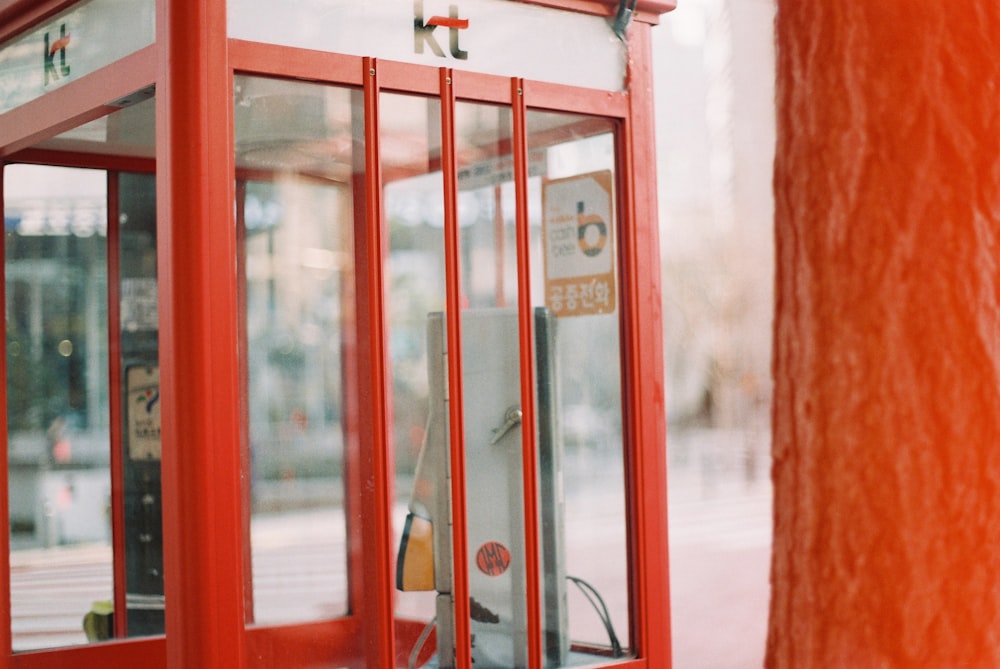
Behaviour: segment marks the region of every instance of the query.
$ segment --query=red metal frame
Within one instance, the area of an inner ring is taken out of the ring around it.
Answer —
[[[510,85],[512,104],[516,242],[518,275],[518,318],[522,419],[524,425],[532,426],[536,424],[535,390],[536,386],[534,353],[535,347],[533,307],[531,294],[530,233],[528,209],[528,173],[527,110],[523,79],[512,79]],[[540,669],[543,665],[542,630],[540,606],[542,602],[539,569],[541,562],[540,551],[539,508],[536,492],[539,488],[538,465],[538,447],[535,429],[522,429],[522,453],[524,528],[525,539],[526,591],[528,619],[528,657],[530,669]]]
[[[452,563],[454,627],[455,633],[455,665],[463,669],[471,665],[471,646],[469,584],[467,553],[468,541],[466,504],[466,465],[464,439],[464,397],[462,377],[461,342],[461,280],[458,208],[458,190],[454,118],[455,114],[455,96],[453,86],[453,72],[443,67],[440,71],[442,169],[444,189],[445,221],[444,225],[446,292],[446,335],[448,355],[449,419],[452,514],[452,531],[453,553]]]
[[[347,85],[361,88],[365,80],[360,57],[352,57],[293,47],[283,47],[234,39],[229,39],[229,61],[232,69],[238,72],[251,72],[257,75],[314,80],[318,80],[317,73],[322,73],[322,81]]]
[[[237,244],[236,268],[239,290],[237,298],[239,315],[247,313],[246,250],[245,204],[246,200],[247,180],[236,176],[234,210],[235,208]],[[240,437],[241,475],[244,481],[252,481],[250,443],[248,434],[249,418],[248,400],[249,394],[249,377],[247,365],[240,365],[239,375],[240,397]],[[247,625],[254,622],[253,562],[250,541],[246,541],[243,550],[244,582],[244,612]],[[251,538],[252,495],[251,484],[246,484],[242,490],[242,526],[244,537]],[[247,351],[247,320],[241,317],[238,321],[239,339],[239,350]]]
[[[655,180],[640,178],[655,164],[650,31],[649,25],[633,24],[629,41],[635,55],[630,72],[629,112],[623,121],[623,141],[619,142],[619,158],[626,187],[620,190],[620,207],[623,221],[621,250],[623,323],[626,423],[626,439],[633,447],[626,450],[627,501],[632,572],[632,611],[634,646],[641,657],[655,659],[658,666],[671,666],[666,497],[666,425],[665,421],[661,301],[658,227],[637,222],[658,220]]]
[[[44,149],[26,148],[10,156],[10,163],[29,164],[105,170],[109,172],[128,172],[152,174],[156,171],[155,159],[138,157],[121,157],[99,154],[57,151]]]
[[[390,667],[399,647],[412,644],[413,626],[385,624],[393,618],[392,466],[383,271],[385,240],[381,194],[384,183],[379,150],[379,93],[391,90],[439,97],[442,104],[442,169],[445,191],[448,348],[460,352],[461,334],[454,106],[458,99],[509,106],[513,111],[521,390],[525,425],[534,421],[533,329],[528,246],[526,114],[529,108],[608,117],[620,120],[619,165],[620,253],[632,630],[637,659],[613,663],[623,669],[670,666],[665,488],[666,475],[657,229],[645,222],[657,220],[655,182],[646,176],[654,163],[649,24],[670,2],[640,1],[643,22],[634,21],[630,29],[629,91],[608,92],[225,39],[224,0],[176,0],[158,3],[158,43],[6,114],[0,126],[0,155],[38,163],[101,167],[110,170],[158,171],[160,245],[165,565],[167,576],[167,636],[11,655],[10,608],[0,606],[0,667],[184,666],[300,666],[322,662]],[[245,408],[239,403],[246,386],[232,342],[244,342],[239,325],[238,239],[233,225],[220,224],[233,216],[232,75],[236,72],[324,81],[359,88],[365,116],[364,176],[356,199],[355,267],[358,324],[345,372],[362,401],[347,409],[349,468],[347,472],[351,614],[343,619],[288,626],[246,629],[244,612],[250,607],[243,469]],[[37,140],[110,112],[104,103],[155,82],[157,86],[157,160],[65,154],[28,149]],[[455,605],[458,666],[470,666],[468,578],[460,355],[451,355],[449,369],[455,564]],[[529,667],[542,667],[537,500],[537,447],[533,430],[522,431],[526,553],[528,565]],[[0,40],[71,4],[65,1],[0,0]],[[0,495],[0,600],[9,601],[9,518],[6,495]],[[530,0],[535,4],[608,15],[617,3],[608,0]],[[0,481],[6,481],[6,449],[0,455]],[[0,411],[0,430],[6,439],[6,410]],[[0,382],[0,400],[6,408],[6,386]],[[5,357],[0,359],[0,378],[5,378]]]
[[[7,663],[3,665],[12,669],[79,669],[83,667],[98,669],[102,667],[116,666],[125,667],[140,667],[152,669],[166,669],[166,638],[161,636],[151,638],[120,641],[53,650],[19,653],[6,656],[0,660]]]
[[[362,402],[362,426],[369,426],[368,436],[362,437],[362,481],[371,481],[372,485],[363,485],[360,503],[368,512],[362,527],[364,542],[362,548],[366,565],[362,578],[365,583],[365,598],[357,603],[365,631],[365,657],[369,666],[391,666],[394,657],[395,628],[386,622],[392,620],[393,586],[391,497],[392,489],[389,442],[387,364],[383,251],[387,242],[384,234],[379,143],[379,66],[375,59],[364,58],[362,63],[365,139],[366,225],[356,231],[360,264],[358,275],[359,285],[359,310],[367,315],[366,323],[359,323],[364,337],[360,347],[367,352],[361,357],[363,377],[367,377],[368,402]]]
[[[358,617],[370,579],[366,567],[363,493],[368,469],[361,466],[366,448],[373,448],[378,439],[373,431],[363,431],[361,426],[369,424],[370,404],[362,399],[370,394],[371,379],[363,373],[368,367],[367,360],[372,357],[373,339],[369,329],[369,319],[362,317],[361,304],[370,290],[368,283],[368,241],[365,223],[367,219],[366,178],[361,170],[355,170],[351,180],[354,223],[354,245],[355,265],[354,272],[348,274],[342,294],[350,299],[353,308],[351,322],[346,325],[343,351],[345,474],[345,512],[347,527],[349,595],[351,616]],[[366,159],[362,145],[363,129],[359,132],[360,125],[355,125],[352,160],[363,165]],[[360,77],[363,63],[358,62],[355,69]],[[357,650],[355,657],[362,657],[363,651]]]

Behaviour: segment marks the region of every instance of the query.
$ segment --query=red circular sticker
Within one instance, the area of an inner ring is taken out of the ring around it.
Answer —
[[[484,544],[478,549],[476,556],[476,565],[480,571],[489,576],[498,576],[506,572],[510,564],[511,558],[509,550],[502,544],[498,542],[492,541]]]

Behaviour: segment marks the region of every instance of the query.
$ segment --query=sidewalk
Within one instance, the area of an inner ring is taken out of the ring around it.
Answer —
[[[769,597],[769,576],[772,523],[768,447],[766,435],[706,430],[671,436],[670,468],[668,474],[672,630],[674,665],[678,669],[758,669],[763,666],[766,638]]]

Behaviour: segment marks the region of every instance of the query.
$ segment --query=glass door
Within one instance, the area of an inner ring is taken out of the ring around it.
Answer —
[[[155,187],[153,174],[46,164],[40,161],[4,166],[4,297],[6,305],[6,431],[10,537],[11,646],[15,653],[164,633],[163,549],[161,521]],[[85,165],[108,162],[93,155],[129,145],[152,153],[152,102],[147,95],[136,97],[146,102],[40,142],[35,149],[63,162]]]
[[[246,618],[258,626],[312,622],[345,616],[349,613],[346,504],[346,461],[353,367],[350,352],[356,318],[353,293],[354,255],[353,118],[356,93],[342,87],[242,76],[235,78],[235,139],[238,224],[242,246],[240,255],[242,326],[247,355],[244,384],[247,453],[249,458],[248,505],[252,590]]]
[[[463,635],[468,634],[470,659],[476,667],[529,666],[533,645],[547,668],[631,659],[630,575],[627,526],[617,178],[618,122],[597,116],[527,111],[518,122],[512,105],[451,99],[441,92],[305,82],[240,74],[234,84],[236,185],[247,365],[246,417],[252,492],[249,497],[253,585],[252,620],[256,626],[351,618],[377,594],[352,589],[358,551],[370,569],[372,509],[357,507],[362,490],[385,490],[392,526],[393,637],[399,666],[456,666]],[[375,456],[357,448],[359,440],[382,452],[386,479],[364,462]],[[384,415],[365,414],[366,392],[385,392]],[[379,355],[384,375],[363,391]],[[288,584],[278,592],[268,581]]]
[[[438,100],[387,93],[382,96],[382,138],[427,128],[427,138],[406,163],[416,173],[408,176],[401,165],[383,163],[386,174],[400,174],[384,190],[389,246],[386,261],[397,483],[400,609],[420,613],[421,620],[434,617],[439,666],[455,665],[447,650],[455,643],[454,560],[464,559],[468,580],[472,662],[478,667],[528,666],[529,613],[526,509],[533,508],[538,520],[539,625],[545,667],[575,666],[602,658],[629,658],[629,583],[617,281],[614,124],[598,119],[547,113],[529,113],[528,262],[518,258],[517,199],[513,170],[511,109],[499,106],[460,101],[455,108],[458,257],[458,276],[447,274],[442,174],[433,155],[438,143]],[[467,544],[455,551],[451,538],[453,464],[450,459],[449,376],[446,293],[449,279],[457,282],[461,321],[461,387]],[[530,424],[537,451],[537,489],[525,488],[523,378],[518,321],[519,279],[527,264],[530,277],[532,395],[534,421]],[[434,578],[419,579],[428,544]]]

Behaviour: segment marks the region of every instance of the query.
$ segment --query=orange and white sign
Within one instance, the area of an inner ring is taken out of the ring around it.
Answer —
[[[545,181],[543,185],[543,236],[545,267],[545,302],[554,314],[561,317],[612,313],[616,307],[616,281],[615,277],[613,176],[611,171],[601,171],[566,178]]]
[[[161,421],[159,367],[134,366],[127,369],[126,376],[128,435],[128,450],[130,458],[134,460],[159,460],[161,456],[160,441]]]

